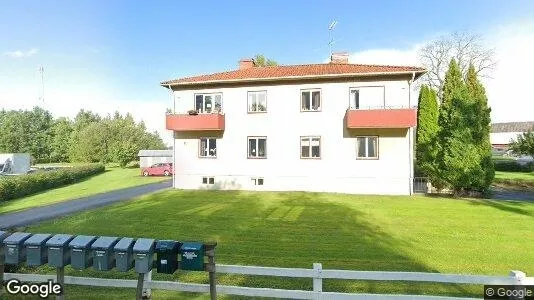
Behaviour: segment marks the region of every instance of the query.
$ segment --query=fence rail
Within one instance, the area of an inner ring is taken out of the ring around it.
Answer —
[[[534,285],[534,277],[526,277],[526,274],[520,271],[511,271],[509,276],[466,275],[416,272],[353,271],[347,270],[323,270],[321,263],[313,263],[313,269],[297,268],[281,268],[233,265],[216,265],[216,273],[301,278],[308,278],[313,279],[313,291],[243,287],[237,286],[217,285],[217,292],[221,294],[245,296],[303,299],[387,299],[401,300],[408,299],[465,299],[467,298],[438,296],[416,295],[357,294],[353,293],[323,292],[322,287],[323,279],[369,280],[384,281],[404,281],[433,282],[459,284],[499,285]],[[184,282],[153,280],[150,272],[144,278],[145,295],[151,295],[151,289],[205,293],[209,292],[209,284],[182,283]],[[136,280],[94,278],[65,276],[65,284],[106,287],[136,288],[137,284]],[[14,273],[4,273],[4,280],[16,279],[27,282],[40,282],[57,279],[55,275],[22,274]]]

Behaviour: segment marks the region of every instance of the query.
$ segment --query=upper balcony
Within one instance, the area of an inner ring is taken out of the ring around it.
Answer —
[[[380,106],[382,107],[362,108],[357,109],[353,108],[348,108],[345,115],[346,124],[346,128],[350,129],[365,128],[386,128],[390,129],[395,128],[406,128],[415,127],[417,123],[417,110],[413,107],[394,107]]]
[[[225,116],[222,112],[200,113],[194,111],[190,111],[186,113],[172,114],[167,113],[166,118],[166,129],[181,132],[187,132],[210,131],[224,131],[225,127]]]

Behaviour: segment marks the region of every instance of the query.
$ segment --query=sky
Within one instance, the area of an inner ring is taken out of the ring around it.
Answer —
[[[534,67],[534,1],[499,1],[495,0],[443,1],[321,1],[156,1],[50,0],[14,1],[0,0],[0,109],[29,109],[36,105],[46,108],[56,116],[74,117],[81,108],[104,114],[116,112],[131,112],[138,121],[142,119],[150,130],[157,130],[167,143],[172,141],[171,133],[165,130],[164,111],[172,106],[171,95],[158,83],[168,79],[237,69],[239,59],[260,53],[283,64],[321,63],[328,59],[329,24],[334,20],[339,21],[334,32],[335,51],[349,51],[351,63],[418,65],[417,50],[427,42],[441,35],[456,31],[466,31],[483,35],[485,45],[496,50],[497,66],[490,79],[485,79],[493,122],[534,120],[534,98],[530,89]],[[38,70],[41,65],[44,69],[44,102],[39,100],[41,82]]]

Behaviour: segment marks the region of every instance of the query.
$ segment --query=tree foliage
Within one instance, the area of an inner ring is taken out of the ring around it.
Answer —
[[[261,54],[257,54],[254,58],[254,62],[256,66],[277,66],[278,64],[277,62],[268,58]]]
[[[437,95],[434,90],[424,84],[420,90],[418,102],[418,107],[416,141],[416,161],[420,170],[427,176],[433,178],[436,173],[435,164],[438,149],[437,140],[437,135],[439,130],[438,119],[439,115]]]
[[[456,61],[452,59],[444,79],[442,104],[440,108],[439,119],[440,130],[438,136],[439,147],[436,167],[438,171],[438,179],[435,184],[438,188],[446,186],[450,187],[457,193],[462,193],[466,191],[486,191],[493,178],[493,166],[487,156],[491,151],[486,142],[489,142],[489,110],[483,89],[475,75],[467,85],[463,79],[462,73]],[[484,102],[486,108],[483,115],[481,109]]]
[[[511,141],[511,150],[519,154],[529,155],[533,157],[534,157],[534,132],[532,131],[528,131],[518,136],[516,140]]]
[[[451,34],[442,36],[429,42],[420,49],[418,53],[419,62],[429,71],[421,77],[420,82],[426,84],[437,91],[441,101],[445,80],[445,75],[447,71],[449,62],[454,58],[457,63],[460,72],[465,78],[470,64],[474,67],[476,75],[481,76],[489,76],[496,65],[494,49],[485,46],[483,39],[480,35],[463,32],[455,32]]]
[[[30,111],[16,110],[10,111],[0,110],[0,152],[15,153],[30,153],[33,159],[38,162],[99,162],[103,163],[112,162],[124,166],[131,161],[137,160],[137,152],[142,149],[165,149],[165,145],[157,132],[148,132],[143,122],[136,123],[130,113],[124,116],[117,112],[112,116],[103,117],[90,111],[81,110],[73,120],[62,117],[54,120],[49,112],[37,107]]]

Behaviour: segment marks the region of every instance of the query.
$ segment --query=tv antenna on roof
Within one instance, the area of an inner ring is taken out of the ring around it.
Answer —
[[[335,42],[333,38],[333,31],[335,28],[338,22],[339,21],[335,20],[329,25],[329,43],[328,43],[330,51],[330,56],[332,55],[333,51],[333,49],[332,49]]]

